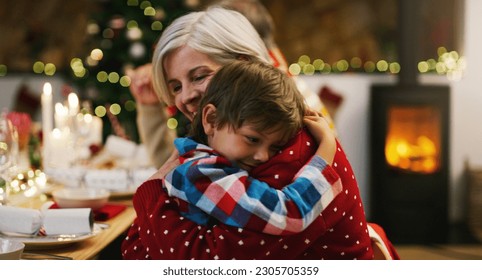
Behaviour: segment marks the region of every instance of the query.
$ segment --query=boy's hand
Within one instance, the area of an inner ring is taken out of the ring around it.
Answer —
[[[319,145],[316,154],[322,157],[325,161],[331,165],[333,161],[336,150],[336,141],[335,136],[327,121],[319,114],[313,114],[311,115],[306,115],[304,118],[304,123]]]

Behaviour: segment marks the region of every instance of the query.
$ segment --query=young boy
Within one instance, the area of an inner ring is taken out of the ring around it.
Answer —
[[[305,116],[306,110],[304,100],[291,79],[279,70],[263,63],[242,61],[222,67],[212,79],[200,105],[201,111],[194,119],[191,138],[180,138],[174,141],[180,155],[181,164],[166,176],[164,185],[169,195],[178,198],[185,217],[203,225],[221,222],[233,226],[252,229],[272,234],[290,234],[305,230],[342,189],[340,178],[330,165],[336,152],[336,140],[329,130],[328,124],[319,116]],[[317,148],[315,154],[305,166],[300,170],[291,183],[279,190],[249,176],[248,172],[267,161],[278,153],[302,128],[305,124],[319,144],[307,142]]]

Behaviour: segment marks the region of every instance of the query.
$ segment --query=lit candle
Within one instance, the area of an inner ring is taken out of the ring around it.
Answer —
[[[79,100],[76,94],[72,92],[68,95],[69,116],[76,116],[79,112]]]
[[[44,146],[47,142],[48,136],[49,135],[53,128],[53,116],[52,93],[52,88],[51,84],[47,82],[47,83],[44,84],[43,91],[41,96],[42,114],[42,131],[44,138]]]
[[[103,127],[102,120],[100,117],[94,116],[93,119],[93,124],[92,135],[91,140],[92,138],[92,144],[95,144],[100,146],[102,143],[102,135]]]
[[[102,121],[100,117],[94,116],[90,114],[86,114],[84,117],[85,122],[89,124],[89,133],[86,140],[86,145],[99,145],[99,147],[102,143]]]
[[[48,165],[50,167],[70,167],[71,163],[73,159],[72,148],[72,144],[69,131],[65,130],[61,131],[62,130],[56,128],[49,134],[49,140],[52,147],[55,147],[55,149],[51,149],[50,154]]]
[[[69,112],[67,107],[66,107],[61,103],[59,102],[55,104],[55,120],[56,128],[58,128],[62,130],[68,127],[68,116]]]

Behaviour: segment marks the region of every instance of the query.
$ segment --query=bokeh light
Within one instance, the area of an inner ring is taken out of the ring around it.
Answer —
[[[96,48],[92,50],[90,56],[93,60],[99,61],[102,60],[104,54],[103,54],[102,50],[101,50],[97,48]]]
[[[131,83],[131,78],[127,76],[122,76],[119,81],[120,85],[124,87],[129,87]]]
[[[94,110],[95,115],[99,117],[104,117],[106,115],[107,111],[105,107],[103,106],[97,106]]]
[[[110,83],[117,83],[119,81],[120,77],[118,73],[116,72],[112,72],[108,74],[108,79]]]
[[[301,66],[298,64],[292,64],[290,65],[288,70],[291,75],[295,75],[295,76],[300,74],[301,72]]]
[[[52,63],[47,63],[46,65],[45,63],[45,68],[44,70],[45,74],[49,76],[53,76],[55,74],[56,70],[56,66]]]
[[[155,31],[161,31],[163,28],[163,24],[159,21],[154,21],[151,25],[151,29]]]
[[[33,65],[33,71],[34,73],[39,74],[43,73],[45,68],[45,64],[44,63],[40,61],[36,61]]]
[[[178,126],[178,122],[177,119],[173,118],[169,118],[167,121],[167,125],[169,129],[175,130]]]
[[[144,9],[144,15],[147,16],[155,16],[156,12],[154,8],[152,7],[148,7]]]
[[[114,114],[112,115],[116,115],[120,114],[121,110],[121,106],[119,104],[115,103],[111,105],[110,105],[109,109],[110,113]]]
[[[102,83],[106,82],[108,80],[108,76],[107,72],[103,71],[99,71],[101,72],[98,72],[97,76],[97,80]]]
[[[126,110],[127,111],[131,112],[136,110],[136,105],[135,101],[131,100],[129,100],[125,102],[124,107]]]

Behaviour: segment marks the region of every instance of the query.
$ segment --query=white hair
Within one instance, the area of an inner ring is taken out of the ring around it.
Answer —
[[[243,15],[238,12],[214,6],[204,11],[196,12],[192,12],[178,18],[169,25],[163,32],[155,48],[152,62],[153,68],[153,84],[155,92],[169,105],[174,105],[174,98],[170,93],[168,89],[164,74],[163,63],[166,54],[183,46],[188,46],[197,51],[205,54],[213,60],[221,65],[225,65],[242,57],[251,60],[258,60],[269,63],[270,59],[268,52],[264,43],[257,32],[251,24]]]

